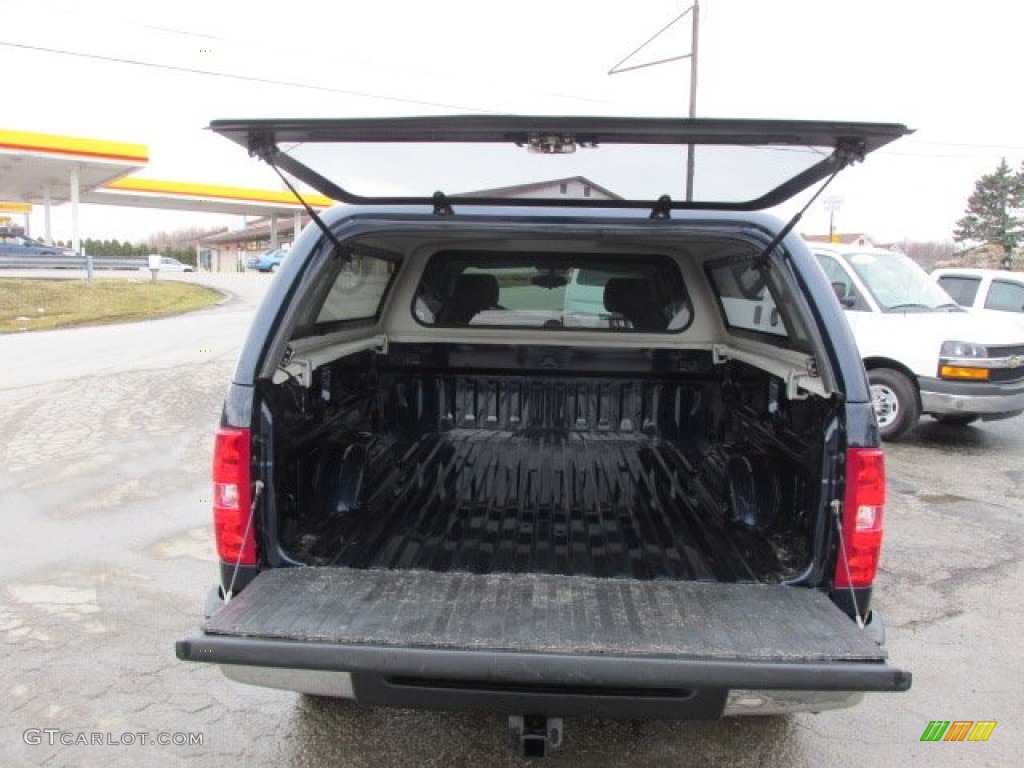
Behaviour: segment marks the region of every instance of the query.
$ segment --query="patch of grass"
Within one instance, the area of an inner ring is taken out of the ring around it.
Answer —
[[[222,295],[206,287],[170,280],[154,282],[147,280],[98,279],[91,282],[80,280],[0,279],[0,333],[5,333],[66,327],[130,322],[173,315],[214,305]]]

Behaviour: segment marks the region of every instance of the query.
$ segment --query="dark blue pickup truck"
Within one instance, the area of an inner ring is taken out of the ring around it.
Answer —
[[[811,711],[850,706],[865,692],[905,691],[911,674],[888,661],[881,618],[870,602],[881,550],[886,476],[866,372],[839,303],[822,269],[788,222],[763,212],[808,189],[820,191],[841,169],[908,132],[902,125],[776,121],[460,116],[379,120],[245,120],[216,122],[212,127],[282,172],[343,203],[317,217],[293,246],[255,319],[232,379],[215,441],[213,511],[221,578],[198,633],[177,643],[179,659],[216,664],[233,680],[378,705],[501,711],[527,754],[542,754],[562,741],[563,717],[698,718]],[[407,187],[380,177],[388,161],[409,175]],[[358,192],[335,180],[347,170],[370,186]],[[326,144],[355,150],[334,161]]]

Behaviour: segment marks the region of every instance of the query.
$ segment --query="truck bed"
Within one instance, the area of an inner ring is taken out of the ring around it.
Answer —
[[[733,519],[720,490],[707,485],[714,474],[714,456],[693,459],[676,444],[638,431],[632,433],[543,429],[517,433],[500,430],[459,428],[373,446],[365,477],[361,479],[363,503],[342,513],[320,515],[285,539],[285,546],[303,562],[318,565],[491,573],[537,573],[643,579],[777,582],[804,570],[809,556],[806,540],[779,528],[746,525]]]
[[[331,568],[291,568],[266,571],[203,625],[206,635],[364,646],[493,652],[696,658],[720,661],[803,663],[832,661],[877,663],[885,659],[884,651],[818,591],[774,585],[622,580],[535,574],[478,574]]]

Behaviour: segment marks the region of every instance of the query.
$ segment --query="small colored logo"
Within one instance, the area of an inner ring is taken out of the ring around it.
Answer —
[[[987,741],[997,725],[997,721],[930,721],[919,741]]]

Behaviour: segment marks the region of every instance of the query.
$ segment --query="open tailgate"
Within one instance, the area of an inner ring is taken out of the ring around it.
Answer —
[[[180,659],[225,664],[437,677],[442,679],[524,683],[657,686],[853,691],[898,691],[910,688],[910,673],[887,665],[885,651],[816,590],[770,585],[621,580],[551,575],[490,575],[334,568],[297,568],[266,571],[203,625],[201,635],[176,643]]]

